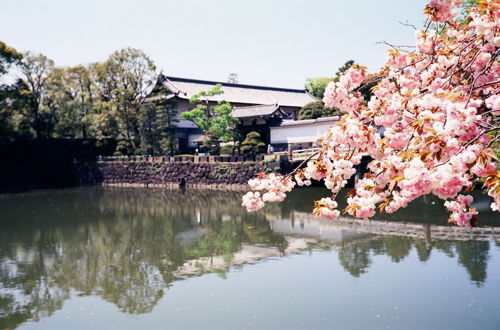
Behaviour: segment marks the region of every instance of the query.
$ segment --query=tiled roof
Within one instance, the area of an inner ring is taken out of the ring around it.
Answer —
[[[173,94],[169,94],[171,95],[163,95],[147,96],[146,98],[142,99],[144,103],[145,102],[152,102],[162,100],[166,100],[174,98],[176,96]]]
[[[211,97],[209,100],[214,101],[224,100],[233,103],[238,103],[258,105],[267,104],[278,104],[282,106],[302,107],[306,104],[318,100],[304,90],[298,89],[281,88],[249,85],[199,80],[164,76],[163,84],[173,92],[177,94],[178,97],[187,99],[202,91],[208,91],[217,84],[221,84],[222,88],[223,94]]]
[[[280,109],[279,105],[275,104],[269,105],[261,105],[242,107],[234,107],[233,109],[232,116],[236,118],[244,118],[259,117],[270,116],[276,112],[279,112],[282,117],[287,116],[285,112]]]
[[[329,117],[323,117],[315,119],[299,120],[283,120],[277,127],[297,126],[314,124],[329,123],[333,123],[339,120],[341,118],[338,116],[331,116]]]

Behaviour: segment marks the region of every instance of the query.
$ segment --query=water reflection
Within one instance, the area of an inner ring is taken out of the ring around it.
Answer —
[[[37,321],[58,311],[75,290],[80,295],[94,295],[114,304],[123,312],[134,314],[149,313],[168,292],[167,288],[174,281],[187,277],[214,272],[223,277],[228,269],[261,260],[316,249],[337,249],[340,265],[352,276],[359,277],[368,272],[374,255],[386,255],[395,263],[404,260],[414,248],[421,262],[431,259],[433,249],[444,253],[466,269],[472,281],[479,286],[485,283],[490,249],[490,239],[500,240],[499,228],[482,229],[474,232],[446,228],[446,215],[442,210],[427,202],[426,212],[407,211],[402,216],[413,224],[402,223],[397,220],[362,222],[345,219],[338,222],[330,222],[314,218],[308,212],[312,200],[325,192],[319,189],[312,189],[292,196],[285,203],[273,205],[258,213],[249,214],[240,208],[240,192],[118,189],[85,188],[81,189],[46,191],[0,196],[0,328],[15,328],[28,320]]]
[[[472,241],[474,242],[460,241],[437,241],[429,245],[422,240],[393,236],[370,240],[363,242],[354,242],[354,244],[342,244],[339,251],[339,260],[342,266],[353,276],[357,277],[367,272],[371,262],[371,256],[383,254],[389,256],[393,262],[399,262],[409,255],[412,249],[415,248],[419,256],[419,260],[424,262],[428,260],[433,249],[439,251],[444,252],[451,258],[458,256],[458,263],[464,267],[469,274],[470,278],[477,286],[481,286],[486,280],[487,262],[489,258],[490,242]]]

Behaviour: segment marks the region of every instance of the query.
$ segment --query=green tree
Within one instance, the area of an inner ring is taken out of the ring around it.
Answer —
[[[375,74],[369,74],[365,80],[361,84],[358,88],[357,91],[359,91],[362,95],[366,103],[369,101],[372,95],[372,91],[373,87],[375,87],[382,77],[381,75]]]
[[[309,93],[318,98],[322,99],[324,95],[325,90],[327,86],[330,82],[337,82],[341,74],[350,68],[355,62],[352,60],[348,60],[344,65],[339,68],[335,76],[336,77],[326,77],[308,78],[306,81],[305,88]]]
[[[22,54],[12,47],[9,46],[0,40],[0,76],[8,72],[10,65],[17,63],[22,59]]]
[[[335,81],[335,77],[318,77],[316,78],[307,78],[305,86],[305,89],[312,95],[318,98],[323,98],[326,87],[330,82]]]
[[[54,125],[54,113],[49,109],[42,107],[47,96],[47,81],[54,66],[54,62],[43,54],[28,52],[24,54],[20,64],[20,70],[25,83],[20,90],[21,95],[26,98],[27,102],[24,114],[29,120],[32,127],[35,132],[37,138],[44,137],[51,137]]]
[[[156,67],[151,59],[140,50],[131,48],[126,48],[114,52],[104,63],[96,65],[97,85],[100,91],[103,102],[98,117],[104,117],[110,121],[114,120],[118,128],[118,134],[124,137],[129,141],[130,147],[127,153],[140,152],[141,139],[140,122],[142,106],[141,99],[146,96],[151,87],[154,83],[156,78]]]
[[[20,134],[17,129],[17,124],[20,118],[19,113],[19,109],[27,102],[21,102],[21,100],[26,101],[25,97],[21,96],[20,89],[27,89],[23,81],[17,80],[11,84],[0,84],[0,139],[11,139],[16,137]],[[22,54],[18,52],[13,48],[0,41],[0,77],[9,72],[12,65],[19,64],[22,58]]]
[[[146,154],[157,155],[164,155],[168,154],[173,155],[175,152],[175,134],[177,130],[177,125],[178,121],[177,116],[178,112],[175,101],[167,96],[172,94],[170,90],[161,84],[157,84],[153,90],[143,102],[142,107],[140,120],[141,132],[141,151]]]
[[[339,109],[326,107],[322,101],[315,101],[305,105],[300,109],[298,118],[299,120],[312,119],[331,116],[342,115],[343,113],[338,110]]]
[[[256,154],[263,151],[264,147],[265,147],[265,143],[260,140],[260,135],[258,132],[252,131],[247,134],[246,137],[241,144],[241,148],[240,149],[242,153],[247,154]]]
[[[21,137],[26,138],[30,138],[34,136],[33,123],[29,115],[29,107],[31,99],[31,94],[25,81],[19,78],[16,82],[10,85],[2,85],[0,88],[0,136],[5,139],[13,139]]]
[[[234,141],[236,126],[238,123],[238,119],[232,117],[232,106],[227,102],[222,100],[213,105],[210,105],[210,99],[214,96],[222,94],[223,92],[219,83],[214,88],[208,91],[203,91],[191,97],[189,102],[196,105],[194,109],[182,113],[182,117],[185,119],[194,121],[204,133],[206,142],[205,146],[210,143],[210,146],[217,145],[219,141],[227,142]]]
[[[349,60],[345,62],[344,65],[341,66],[336,73],[336,77],[335,78],[337,82],[341,75],[342,74],[350,68],[351,68],[351,66],[355,64],[355,61],[353,60]]]
[[[54,68],[49,76],[47,83],[48,94],[46,100],[46,105],[55,115],[56,119],[55,134],[62,137],[82,138],[86,138],[90,136],[91,116],[94,112],[97,94],[96,86],[94,81],[91,76],[91,66],[77,65],[79,66],[64,68]]]

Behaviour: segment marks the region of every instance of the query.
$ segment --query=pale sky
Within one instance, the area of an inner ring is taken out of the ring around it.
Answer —
[[[424,20],[423,10],[426,0],[360,0],[356,1],[334,0],[148,0],[20,0],[10,1],[2,0],[0,8],[0,39],[19,50],[40,52],[53,59],[58,66],[67,66],[105,60],[114,50],[125,47],[141,48],[166,75],[209,80],[226,81],[229,73],[238,73],[240,83],[282,87],[303,88],[306,77],[332,76],[345,61],[353,59],[360,64],[368,66],[372,73],[385,63],[387,46],[374,44],[378,41],[385,40],[395,44],[414,44],[414,31],[397,23],[404,20],[421,27]]]

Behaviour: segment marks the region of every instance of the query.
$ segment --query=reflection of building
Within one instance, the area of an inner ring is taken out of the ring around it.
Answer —
[[[232,115],[240,120],[240,124],[239,127],[243,136],[246,136],[249,132],[254,131],[258,132],[261,136],[261,140],[268,144],[271,142],[270,132],[270,128],[279,125],[283,119],[292,116],[284,110],[283,110],[281,106],[277,104],[239,107],[234,107]]]
[[[276,258],[288,254],[298,253],[309,248],[308,247],[308,243],[316,243],[316,241],[312,239],[302,238],[286,237],[287,247],[282,253],[277,247],[248,244],[242,244],[240,250],[233,254],[231,259],[229,260],[223,256],[202,257],[194,259],[188,260],[173,273],[175,277],[180,277],[198,275],[204,273],[227,270],[231,267],[238,267],[271,258]]]
[[[322,241],[327,241],[330,243],[341,242],[347,239],[362,237],[367,235],[347,228],[343,228],[339,226],[331,225],[331,222],[327,222],[321,219],[313,220],[308,220],[306,224],[302,222],[300,223],[289,221],[291,220],[284,219],[271,222],[272,231],[285,235],[295,235],[303,237],[313,237]]]
[[[425,224],[409,222],[388,221],[376,220],[361,220],[342,216],[333,221],[320,218],[306,212],[292,211],[289,219],[275,220],[271,221],[273,231],[285,234],[290,234],[295,233],[329,240],[329,237],[339,241],[356,237],[367,234],[383,236],[396,236],[414,238],[419,238],[427,240],[446,240],[467,241],[471,240],[478,241],[500,241],[500,227],[477,227],[473,228],[463,227],[452,227],[445,225]]]
[[[174,100],[177,105],[179,134],[179,148],[196,148],[195,140],[200,138],[202,133],[195,123],[181,118],[180,113],[190,110],[195,106],[189,103],[189,99],[194,95],[202,91],[208,91],[218,84],[222,85],[223,94],[209,97],[206,104],[210,106],[224,99],[235,107],[234,116],[241,119],[241,127],[246,133],[253,130],[261,132],[264,142],[269,143],[269,127],[278,123],[283,118],[297,119],[300,108],[306,104],[318,100],[309,94],[305,90],[240,84],[234,83],[218,82],[166,76],[161,75],[156,82],[172,92],[164,97]]]

